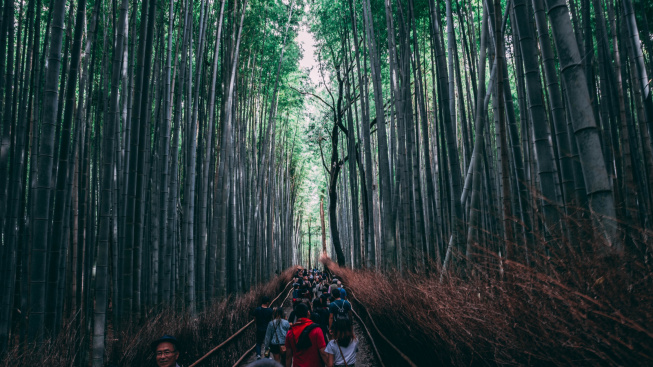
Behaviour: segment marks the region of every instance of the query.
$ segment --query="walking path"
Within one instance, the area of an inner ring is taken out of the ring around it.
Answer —
[[[380,365],[378,362],[372,347],[365,332],[363,327],[360,325],[358,320],[355,317],[353,321],[354,332],[358,341],[358,351],[356,357],[356,367],[371,367]],[[238,365],[240,366],[246,366],[256,361],[256,354],[252,351],[244,362]],[[288,313],[292,310],[292,297],[287,297],[282,306],[286,309]]]

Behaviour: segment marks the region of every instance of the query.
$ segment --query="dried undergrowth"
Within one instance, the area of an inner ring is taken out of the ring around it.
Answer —
[[[653,366],[653,277],[650,263],[623,256],[619,257],[600,255],[600,251],[584,251],[583,256],[571,255],[568,247],[562,260],[542,257],[540,265],[526,266],[516,262],[505,261],[492,254],[478,255],[476,266],[464,276],[450,274],[441,281],[438,270],[424,270],[416,274],[383,273],[339,268],[329,260],[327,265],[341,278],[355,297],[354,306],[368,311],[383,334],[420,366],[484,366],[507,365],[560,366]],[[404,361],[397,359],[391,365],[403,365]]]
[[[190,365],[234,333],[251,320],[251,312],[258,304],[264,295],[274,298],[291,279],[294,268],[285,271],[278,277],[246,293],[214,303],[204,311],[193,317],[189,312],[178,312],[171,308],[166,309],[150,317],[141,325],[133,325],[115,334],[110,330],[107,336],[106,360],[108,366],[143,366],[154,365],[154,355],[150,349],[150,343],[165,334],[173,335],[179,339],[180,358],[179,363],[185,365]],[[38,350],[22,347],[15,347],[0,361],[0,365],[27,366],[71,366],[78,365],[80,356],[79,350],[71,340],[76,340],[78,329],[71,326],[62,331],[58,339],[46,341]],[[244,351],[250,348],[255,342],[254,327],[250,327],[241,335],[206,359],[202,366],[232,366]]]

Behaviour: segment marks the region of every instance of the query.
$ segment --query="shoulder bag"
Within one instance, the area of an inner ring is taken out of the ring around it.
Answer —
[[[334,340],[334,341],[338,347],[339,350],[343,359],[345,367],[348,367],[348,365],[345,357],[343,352],[342,351],[342,350],[337,341],[338,340]]]

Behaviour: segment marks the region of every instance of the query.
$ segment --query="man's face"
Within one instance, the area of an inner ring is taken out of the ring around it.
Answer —
[[[179,354],[175,347],[172,343],[168,342],[162,342],[157,346],[156,351],[156,362],[159,367],[172,367],[176,366],[176,362],[178,358]]]

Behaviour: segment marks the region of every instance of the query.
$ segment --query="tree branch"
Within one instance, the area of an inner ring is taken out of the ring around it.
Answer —
[[[348,161],[349,157],[349,155],[346,156],[338,162],[338,166],[340,166],[344,165],[344,163]]]
[[[342,124],[343,123],[339,121],[335,123],[337,124],[337,126],[341,129],[346,136],[348,135],[348,129]]]
[[[320,138],[318,139],[318,143],[320,150],[321,159],[324,167],[329,174],[330,176],[331,174],[331,172],[325,162],[324,155],[323,156],[323,151],[321,143],[321,141],[324,139]]]
[[[332,109],[334,108],[334,107],[319,96],[311,92],[303,91],[297,89],[290,85],[287,86],[292,89],[301,94],[305,95],[309,95],[316,98],[328,107]]]

